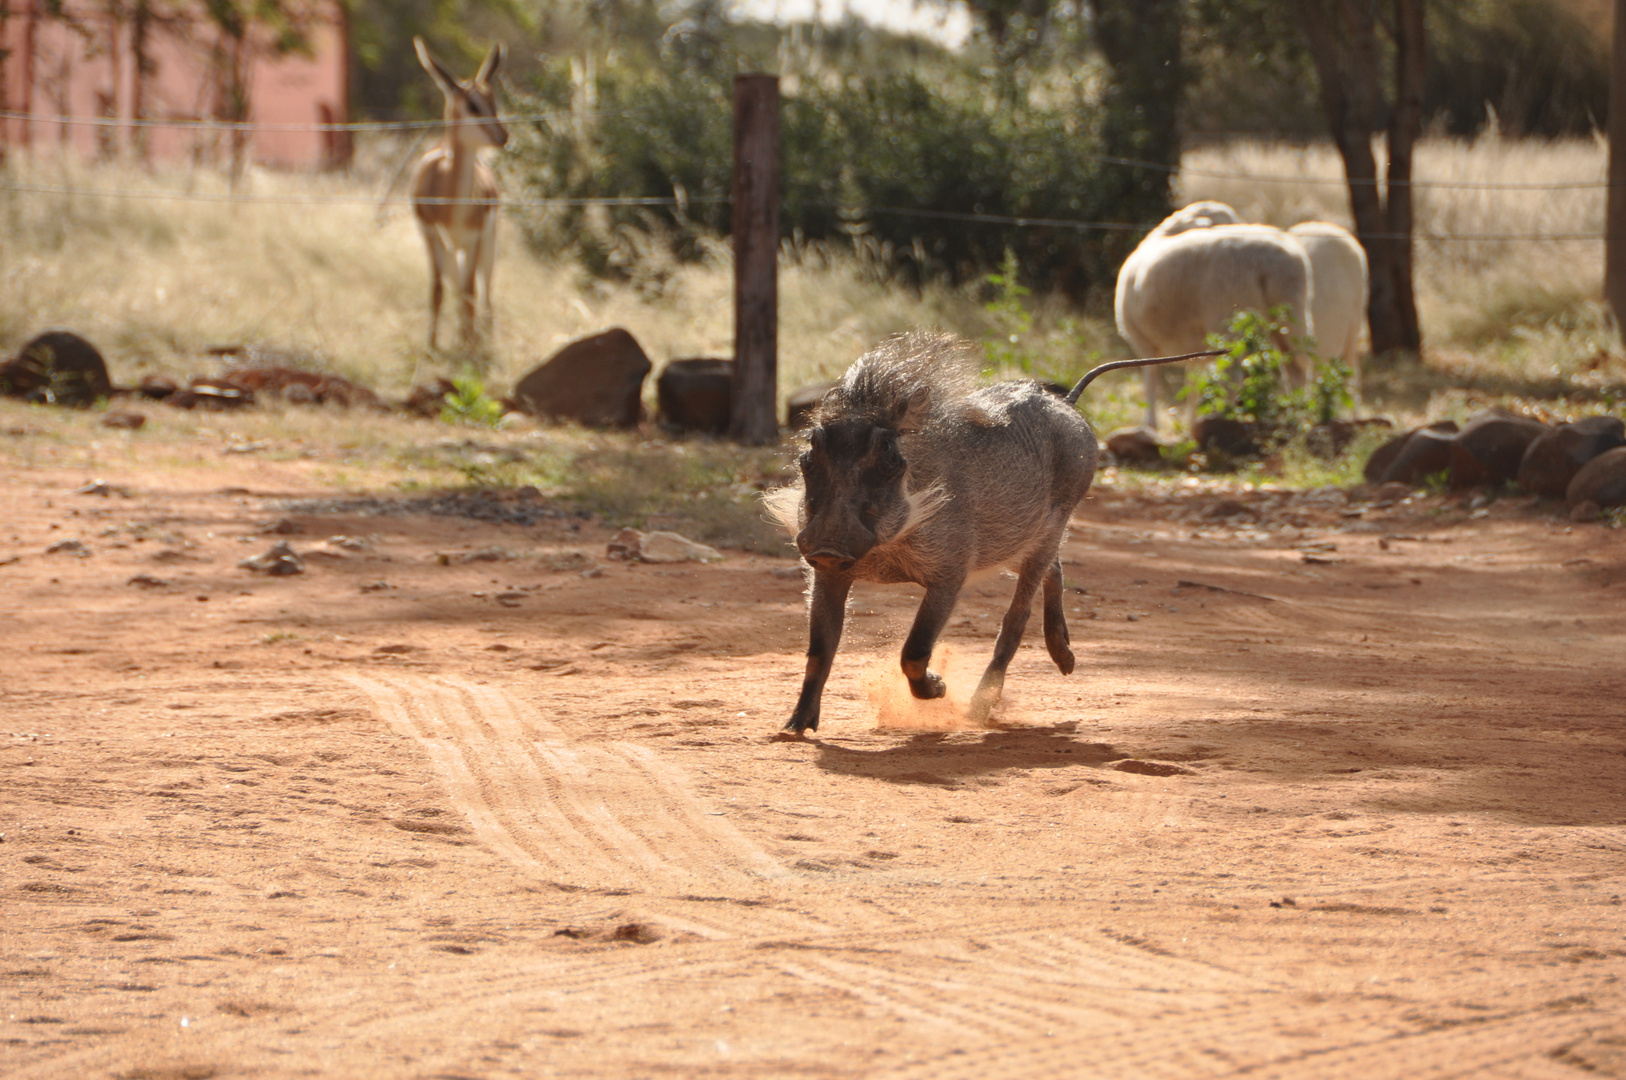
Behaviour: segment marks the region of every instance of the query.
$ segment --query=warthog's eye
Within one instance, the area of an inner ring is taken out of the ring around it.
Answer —
[[[866,502],[861,505],[859,512],[860,520],[868,527],[872,528],[878,519],[878,510],[874,504],[869,502]]]

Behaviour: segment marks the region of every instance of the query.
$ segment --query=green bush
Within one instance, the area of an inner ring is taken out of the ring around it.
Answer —
[[[1250,311],[1237,313],[1225,333],[1209,335],[1209,348],[1225,350],[1223,355],[1190,376],[1181,397],[1195,396],[1198,416],[1234,419],[1274,430],[1283,441],[1302,429],[1334,420],[1340,412],[1354,408],[1349,384],[1351,370],[1340,359],[1319,357],[1303,341],[1294,344],[1311,358],[1311,379],[1303,388],[1291,388],[1287,381],[1290,358],[1283,350],[1290,315],[1284,306],[1264,315]]]
[[[781,233],[791,243],[854,243],[905,279],[974,282],[1000,266],[1006,250],[1014,252],[1029,285],[1081,295],[1092,284],[1109,283],[1115,269],[1102,232],[1057,225],[1014,225],[988,216],[1095,222],[1112,217],[1097,138],[1080,103],[992,102],[975,80],[927,79],[917,73],[881,73],[823,81],[807,80],[781,100]],[[649,66],[609,66],[596,77],[594,113],[570,111],[581,94],[563,65],[547,67],[515,105],[516,112],[552,112],[551,119],[522,127],[513,160],[527,197],[548,199],[675,199],[678,205],[557,206],[523,215],[529,240],[544,251],[570,253],[594,274],[629,276],[654,242],[679,259],[695,259],[705,251],[705,239],[728,234],[732,144],[732,76],[667,59]]]

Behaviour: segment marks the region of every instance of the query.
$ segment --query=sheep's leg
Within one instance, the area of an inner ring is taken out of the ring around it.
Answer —
[[[993,657],[973,696],[968,717],[978,723],[985,722],[1001,695],[1007,667],[1018,648],[1030,614],[1034,597],[1042,581],[1054,570],[1058,576],[1057,606],[1059,610],[1059,564],[1053,557],[1049,560],[1039,557],[1032,558],[1021,568],[1013,598],[1004,618],[996,643]],[[1049,600],[1046,605],[1048,622]]]
[[[852,579],[814,571],[809,610],[809,643],[806,668],[801,693],[792,716],[785,726],[785,730],[798,733],[808,730],[818,730],[822,692],[830,672],[843,628],[846,602]]]
[[[963,575],[950,580],[934,583],[928,586],[902,651],[901,667],[914,697],[922,699],[942,698],[946,692],[946,684],[938,673],[930,670],[928,665],[937,640],[953,611],[964,581]]]
[[[1063,675],[1069,675],[1074,671],[1075,657],[1070,648],[1070,638],[1063,606],[1063,578],[1059,556],[1052,563],[1044,578],[1043,586],[1044,606],[1044,630],[1046,643],[1049,654]]]

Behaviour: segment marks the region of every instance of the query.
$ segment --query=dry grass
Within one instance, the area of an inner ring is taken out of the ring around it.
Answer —
[[[21,185],[121,190],[143,197],[176,190],[197,193],[189,200],[0,191],[0,348],[13,348],[47,326],[70,327],[95,342],[107,354],[116,381],[129,381],[150,370],[192,374],[210,369],[200,354],[211,344],[254,342],[286,349],[317,365],[396,395],[427,374],[455,372],[462,358],[426,353],[428,272],[422,243],[403,203],[377,204],[393,167],[357,178],[253,172],[241,188],[250,197],[293,201],[227,203],[224,179],[208,170],[153,174],[109,166],[73,166],[13,159],[8,178]],[[501,233],[495,279],[496,336],[486,368],[491,383],[504,387],[570,340],[617,325],[631,329],[658,367],[671,358],[732,353],[731,278],[723,250],[712,265],[678,267],[658,291],[588,281],[572,266],[538,260],[511,227]],[[819,259],[782,273],[781,389],[837,374],[874,340],[899,329],[932,324],[978,332],[977,314],[944,293],[918,294],[877,283],[854,263]],[[453,338],[450,304],[443,316],[444,340]]]

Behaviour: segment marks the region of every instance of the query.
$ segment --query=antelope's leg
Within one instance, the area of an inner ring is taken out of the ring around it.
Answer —
[[[785,726],[785,730],[800,733],[805,730],[816,730],[819,724],[822,693],[831,669],[843,628],[846,602],[851,586],[851,579],[815,571],[811,591],[809,607],[809,643],[805,673],[800,695],[792,716]]]
[[[984,722],[1001,696],[1006,670],[1018,647],[1030,615],[1035,593],[1056,563],[1055,555],[1046,558],[1041,554],[1029,559],[1021,568],[1013,597],[1002,622],[992,659],[973,696],[969,712],[970,720]],[[1048,545],[1043,550],[1054,551],[1054,546]]]
[[[1157,379],[1155,367],[1149,366],[1143,369],[1143,390],[1146,406],[1145,425],[1155,431],[1158,427],[1158,418],[1156,406],[1157,400]]]
[[[931,699],[943,697],[947,690],[941,676],[928,667],[935,643],[953,610],[964,582],[962,575],[952,580],[935,583],[928,586],[902,651],[901,666],[910,686],[911,692],[916,698]]]
[[[464,349],[473,349],[475,342],[476,284],[479,267],[479,249],[480,235],[476,234],[472,241],[465,239],[467,244],[458,254],[458,278],[459,325]]]
[[[437,348],[438,325],[444,294],[443,280],[452,277],[451,268],[447,266],[448,251],[437,227],[431,224],[421,223],[421,230],[429,255],[431,279],[429,343],[431,352]]]
[[[499,207],[493,205],[487,208],[488,213],[482,230],[480,242],[476,286],[482,297],[483,313],[480,337],[488,343],[494,327],[494,316],[492,292],[492,279],[496,248],[496,230]]]
[[[1070,638],[1063,606],[1063,577],[1059,556],[1052,563],[1044,578],[1043,586],[1044,606],[1044,632],[1048,652],[1062,674],[1069,675],[1074,671],[1075,658],[1070,648]]]

